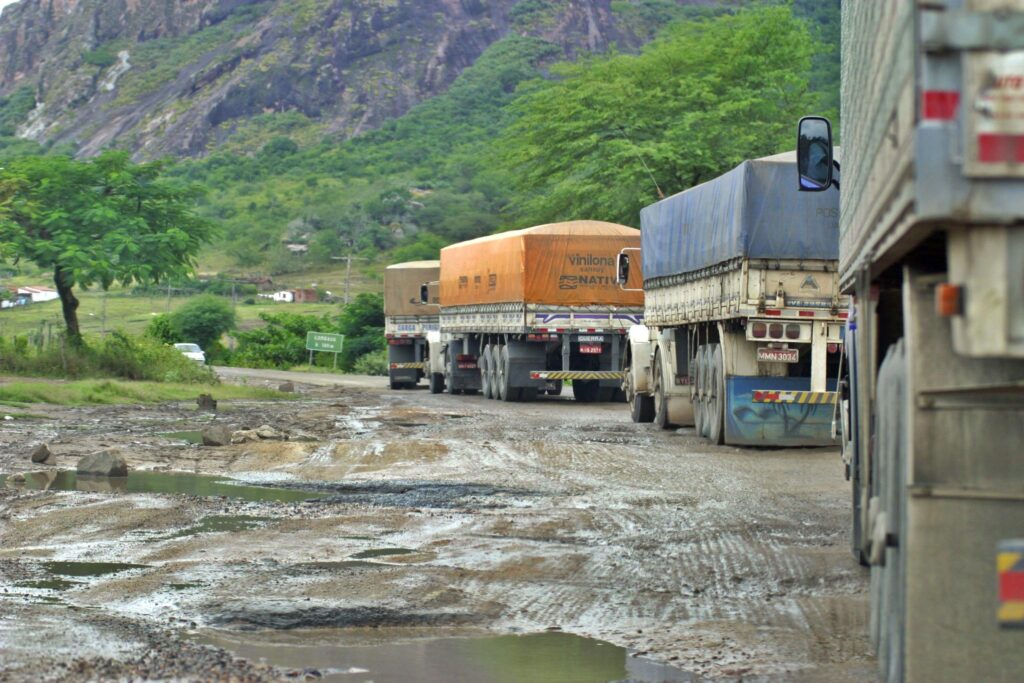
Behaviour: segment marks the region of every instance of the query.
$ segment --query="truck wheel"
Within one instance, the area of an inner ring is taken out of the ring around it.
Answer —
[[[546,393],[550,396],[561,396],[563,389],[563,380],[557,380],[553,382],[553,387],[548,389]]]
[[[709,410],[708,400],[709,392],[709,362],[710,358],[709,351],[709,345],[703,345],[698,349],[699,365],[699,403],[701,411],[701,427],[699,431],[699,435],[705,438],[709,438],[710,430],[710,422],[711,416]]]
[[[508,400],[508,386],[505,382],[506,378],[505,371],[505,358],[508,354],[504,346],[497,345],[490,347],[490,357],[494,362],[495,369],[493,378],[494,388],[491,390],[497,400]]]
[[[600,385],[598,380],[573,380],[572,387],[575,400],[582,403],[590,403],[595,402],[599,399]]]
[[[429,383],[430,393],[435,394],[443,393],[445,386],[444,375],[440,373],[431,373],[430,376]]]
[[[708,437],[713,444],[720,445],[724,443],[724,418],[726,402],[726,393],[724,377],[724,360],[721,344],[709,345],[707,357],[707,389],[708,399],[706,405],[706,421],[708,428]]]
[[[454,386],[454,380],[452,372],[452,368],[450,355],[447,350],[444,355],[445,369],[445,386],[447,394],[452,395],[457,393]]]
[[[637,423],[649,423],[654,420],[655,414],[654,402],[652,397],[648,395],[633,393],[633,400],[629,402],[632,420]]]
[[[484,347],[480,360],[479,368],[481,373],[482,389],[483,396],[487,399],[493,399],[493,390],[491,368],[492,364],[491,351],[491,345],[489,344]]]
[[[663,429],[670,429],[674,427],[669,420],[667,402],[662,377],[663,376],[661,355],[659,352],[655,358],[653,373],[654,373],[653,382],[652,400],[654,405],[654,423]]]
[[[704,415],[703,407],[701,401],[701,395],[702,385],[701,381],[702,363],[702,351],[703,347],[698,346],[692,361],[692,366],[690,374],[691,382],[691,402],[694,413],[694,423],[695,433],[699,436],[702,434]]]

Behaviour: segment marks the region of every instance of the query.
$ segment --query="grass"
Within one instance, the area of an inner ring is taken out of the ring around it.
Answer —
[[[50,404],[74,406],[152,403],[193,400],[201,393],[210,393],[215,400],[242,399],[286,399],[294,396],[263,388],[234,385],[208,386],[204,385],[106,380],[83,380],[70,382],[20,381],[0,384],[0,404],[22,408],[34,404]]]
[[[167,297],[131,296],[127,294],[111,293],[106,300],[106,331],[119,330],[135,335],[142,334],[154,316],[168,311]],[[54,335],[63,330],[63,321],[59,300],[0,310],[0,337],[10,337],[47,331],[47,325]],[[340,312],[340,305],[325,303],[295,304],[283,304],[257,299],[258,304],[250,305],[239,302],[236,311],[238,329],[246,330],[264,325],[258,315],[263,312],[289,312],[316,315],[330,314],[335,315]],[[103,293],[91,291],[77,294],[80,301],[79,320],[84,335],[99,335],[103,330]],[[174,310],[188,301],[188,297],[171,297],[169,309]]]

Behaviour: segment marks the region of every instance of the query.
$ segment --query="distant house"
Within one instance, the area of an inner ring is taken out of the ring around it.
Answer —
[[[300,255],[307,253],[309,248],[307,244],[297,243],[286,243],[285,246],[288,251],[293,254]]]
[[[281,290],[270,295],[270,298],[276,302],[289,303],[293,303],[295,300],[295,290]]]
[[[294,290],[294,302],[299,303],[314,303],[319,301],[319,294],[316,289],[308,288],[303,289],[298,289]]]
[[[17,288],[17,294],[19,298],[26,297],[33,303],[37,303],[54,300],[59,298],[58,292],[51,288],[43,286],[28,286]]]

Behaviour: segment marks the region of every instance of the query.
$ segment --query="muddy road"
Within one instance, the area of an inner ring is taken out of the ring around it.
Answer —
[[[756,450],[707,446],[687,429],[669,433],[631,422],[624,405],[581,405],[562,397],[516,405],[418,391],[388,392],[382,380],[294,375],[299,394],[293,401],[223,401],[217,414],[198,413],[193,404],[74,408],[33,406],[0,427],[0,585],[0,681],[112,679],[414,681],[862,681],[874,678],[867,637],[867,579],[847,550],[848,491],[835,450]],[[133,470],[127,481],[85,481],[72,473],[79,456],[105,448],[118,448]],[[212,424],[247,431],[267,424],[277,435],[221,447],[196,445],[196,433]],[[56,465],[32,465],[28,453],[40,442],[49,442]],[[227,381],[277,383],[282,375],[232,372]]]

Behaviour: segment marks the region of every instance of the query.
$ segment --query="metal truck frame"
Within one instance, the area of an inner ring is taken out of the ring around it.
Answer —
[[[676,277],[651,280],[644,283],[646,325],[631,329],[624,364],[623,387],[634,422],[654,422],[664,428],[692,425],[711,442],[741,445],[810,445],[830,443],[838,359],[841,348],[845,301],[839,296],[837,268],[834,261],[759,260],[738,259],[730,263]],[[628,280],[629,252],[620,253],[619,282]],[[797,362],[802,370],[795,375],[788,370],[791,362]]]
[[[424,316],[385,316],[385,336],[388,346],[389,385],[391,389],[414,388],[426,374],[427,366],[427,333],[438,330],[438,316],[422,315]]]
[[[505,401],[529,401],[541,394],[560,395],[563,381],[571,379],[575,398],[584,402],[622,400],[620,360],[625,332],[643,320],[643,309],[627,307],[565,307],[515,303],[441,308],[439,332],[428,335],[430,386],[433,393],[482,393],[487,398]]]
[[[1024,665],[1024,278],[1024,3],[1019,0],[961,0],[918,2],[859,0],[843,4],[842,93],[844,147],[841,178],[834,183],[831,154],[822,165],[801,154],[801,189],[827,191],[841,184],[840,280],[856,301],[847,326],[848,353],[841,384],[842,453],[852,485],[854,554],[872,567],[871,632],[883,681],[1020,681]],[[799,145],[831,149],[831,133],[819,117],[809,117],[800,123]]]

